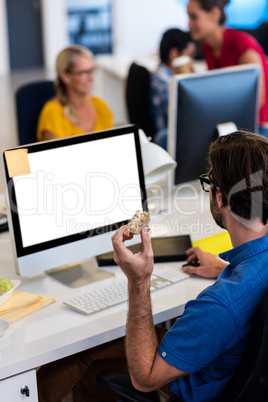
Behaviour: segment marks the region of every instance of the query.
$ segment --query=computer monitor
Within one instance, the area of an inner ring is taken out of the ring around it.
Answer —
[[[97,267],[95,258],[90,265],[82,261],[112,250],[111,236],[121,225],[126,224],[137,210],[147,210],[146,195],[138,130],[136,126],[130,125],[114,129],[18,147],[4,152],[2,158],[9,226],[13,245],[17,273],[23,277],[47,271],[58,279],[71,286],[78,286],[106,277],[108,273]],[[139,236],[134,236],[133,244],[140,242]]]
[[[260,69],[258,65],[242,65],[244,66],[233,67],[185,75],[177,75],[171,78],[169,91],[168,150],[170,154],[177,163],[173,178],[173,184],[176,185],[198,179],[199,175],[206,172],[208,168],[207,159],[209,144],[218,137],[217,125],[230,122],[235,124],[238,129],[254,132],[256,127],[258,104],[258,90]]]

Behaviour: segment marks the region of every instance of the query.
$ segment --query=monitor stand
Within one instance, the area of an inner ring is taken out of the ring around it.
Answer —
[[[62,283],[70,287],[80,287],[114,276],[114,274],[103,270],[98,268],[96,258],[92,258],[81,262],[77,262],[72,264],[68,264],[57,268],[46,271],[45,273],[50,276]]]
[[[216,127],[217,131],[219,136],[222,136],[227,135],[233,132],[238,131],[238,129],[235,123],[233,122],[227,122],[219,124]]]

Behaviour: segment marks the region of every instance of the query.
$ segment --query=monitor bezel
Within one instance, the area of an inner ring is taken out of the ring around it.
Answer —
[[[22,149],[27,149],[29,154],[69,146],[118,136],[122,136],[133,133],[135,144],[139,181],[143,211],[148,211],[146,190],[144,178],[141,149],[138,127],[135,125],[129,125],[111,129],[64,138],[21,146],[10,149],[3,152],[3,159],[6,181],[6,198],[10,205],[9,209],[13,236],[17,258],[26,256],[51,249],[61,246],[79,241],[116,230],[121,226],[127,224],[129,220],[122,221],[85,231],[26,247],[23,247],[22,236],[17,209],[16,197],[14,191],[14,182],[12,177],[9,177],[5,153],[7,151]]]

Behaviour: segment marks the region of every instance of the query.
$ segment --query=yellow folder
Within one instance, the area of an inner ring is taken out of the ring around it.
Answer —
[[[18,320],[47,306],[55,302],[55,300],[51,297],[43,297],[39,295],[23,292],[18,290],[14,290],[11,297],[4,303],[0,307],[0,319],[4,319],[9,322],[13,322]]]
[[[200,240],[193,242],[193,247],[198,246],[204,251],[217,255],[228,250],[232,249],[232,244],[230,238],[229,233],[226,231]]]

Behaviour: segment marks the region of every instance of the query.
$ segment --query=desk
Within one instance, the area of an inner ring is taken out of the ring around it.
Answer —
[[[80,314],[68,308],[62,304],[64,300],[86,291],[89,285],[79,289],[71,289],[59,283],[48,276],[42,274],[31,278],[18,278],[21,280],[20,290],[34,293],[55,298],[55,303],[17,322],[10,324],[10,328],[0,340],[0,393],[7,395],[15,390],[19,392],[20,388],[28,381],[27,372],[31,374],[34,388],[35,386],[35,368],[47,363],[124,336],[127,310],[127,302],[112,308],[88,317]],[[169,214],[152,215],[151,222],[152,231],[155,236],[173,234],[176,229],[186,230],[186,221],[192,229],[199,227],[192,236],[192,240],[214,234],[218,231],[208,210],[208,196],[204,193],[195,193],[195,187],[185,187],[180,190],[176,200],[174,192],[172,192],[172,206]],[[152,294],[152,300],[153,312],[155,324],[171,319],[181,314],[187,301],[195,297],[206,287],[214,281],[194,277]],[[9,236],[8,232],[0,234],[0,263],[1,275],[14,280],[19,277],[15,273]],[[11,402],[25,400],[23,395],[21,399],[13,393],[10,399],[5,398],[5,402]],[[36,387],[32,392],[33,398],[28,398],[27,401],[37,401]],[[118,276],[123,275],[119,268],[110,268]],[[190,188],[194,191],[191,203],[191,212],[189,208]],[[210,227],[213,233],[207,233],[204,229],[206,223]],[[180,203],[176,205],[179,193],[181,198]],[[175,225],[179,218],[179,226]],[[172,209],[176,206],[176,212]],[[110,281],[115,279],[106,279]]]
[[[128,123],[128,116],[125,99],[125,83],[130,65],[135,61],[139,64],[145,66],[150,71],[154,71],[159,63],[159,59],[157,55],[146,56],[132,55],[100,55],[96,57],[96,64],[98,68],[98,73],[96,81],[96,91],[97,95],[104,99],[112,110],[114,117],[115,125],[119,125]],[[202,61],[194,61],[194,68],[196,72],[200,72],[206,70],[205,63]]]

